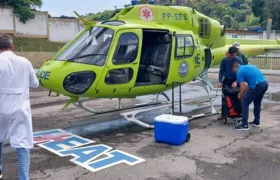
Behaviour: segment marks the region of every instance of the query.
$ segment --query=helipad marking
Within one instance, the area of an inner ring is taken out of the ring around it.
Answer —
[[[96,142],[70,133],[60,129],[54,129],[56,130],[51,130],[33,133],[35,144],[61,157],[70,156],[75,157],[69,161],[72,162],[93,172],[105,169],[119,164],[124,163],[131,166],[138,164],[145,161],[144,159],[131,155],[122,151],[117,150],[111,151],[113,148],[109,146],[101,144],[97,145],[89,145]],[[101,159],[97,159],[102,155],[107,157]]]

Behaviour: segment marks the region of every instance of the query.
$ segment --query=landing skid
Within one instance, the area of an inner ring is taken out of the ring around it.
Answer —
[[[173,105],[171,104],[163,105],[151,108],[145,108],[138,110],[122,113],[120,114],[124,117],[129,121],[133,122],[143,127],[152,129],[154,126],[141,121],[135,117],[137,114],[154,110],[164,108],[169,107],[171,112],[169,113],[174,114],[173,109],[170,108],[175,106],[174,105],[177,105],[181,103],[190,103],[195,101],[210,100],[211,112],[207,114],[201,114],[190,117],[189,119],[192,120],[199,118],[206,117],[218,114],[219,112],[215,109],[213,103],[213,99],[217,96],[211,95],[211,90],[214,90],[214,87],[208,78],[208,71],[206,68],[201,74],[199,78],[196,79],[199,80],[203,83],[202,84],[208,95],[209,96],[198,97],[200,98],[195,98],[190,100],[186,100],[181,102],[173,102]]]
[[[214,89],[214,88],[213,84],[210,81],[208,77],[208,69],[205,69],[201,74],[199,78],[197,79],[201,81],[203,86],[207,93],[210,98],[211,95],[211,91],[215,90]],[[211,101],[210,99],[211,113],[216,114],[214,113],[219,113],[214,107],[212,99]]]
[[[73,103],[75,106],[83,109],[95,115],[99,114],[103,114],[112,112],[116,112],[125,110],[139,108],[143,108],[137,110],[121,113],[121,115],[129,121],[146,128],[154,128],[154,126],[141,121],[135,117],[137,114],[154,110],[165,108],[169,108],[171,114],[174,114],[173,109],[174,105],[178,105],[184,103],[190,103],[196,101],[210,100],[211,112],[206,114],[201,114],[190,117],[189,119],[192,120],[217,114],[219,113],[214,107],[213,103],[213,99],[217,96],[211,95],[211,90],[214,90],[214,87],[208,78],[208,70],[204,70],[201,74],[201,75],[196,79],[201,81],[203,86],[206,91],[208,95],[206,96],[201,97],[188,100],[186,100],[179,102],[174,102],[173,100],[173,106],[172,103],[169,97],[163,92],[159,94],[157,94],[155,102],[151,102],[139,104],[137,104],[134,106],[122,108],[121,105],[121,99],[119,99],[118,106],[114,109],[106,111],[103,111],[99,112],[84,105],[83,103],[93,99],[84,99],[77,102]],[[159,95],[161,95],[168,101],[166,102],[160,102],[159,99]],[[151,106],[156,106],[155,107],[148,108],[144,108]]]
[[[120,114],[124,117],[129,121],[133,122],[143,127],[152,129],[154,126],[143,122],[136,118],[135,116],[140,113],[146,112],[158,109],[167,108],[167,107],[170,108],[170,113],[172,113],[171,106],[172,108],[172,104],[170,102],[169,104],[157,106],[158,107],[149,108],[145,108],[138,110],[122,113]],[[182,101],[182,103],[190,103],[196,101],[200,101],[208,99],[211,99],[215,97],[216,96],[210,96],[212,97],[207,96],[203,96],[203,97],[196,98],[188,100]],[[190,118],[190,120],[199,118],[208,116],[210,115],[204,114],[199,114],[201,115],[194,116]],[[174,102],[174,105],[179,105],[179,102]],[[213,115],[212,112],[211,114]]]
[[[125,110],[138,108],[152,106],[157,105],[166,104],[170,103],[170,99],[169,98],[166,94],[162,92],[162,93],[156,95],[156,99],[155,102],[150,102],[146,103],[136,104],[133,106],[126,107],[122,108],[121,105],[121,99],[118,99],[118,104],[116,108],[117,109],[113,109],[106,111],[99,111],[90,108],[83,104],[86,102],[95,99],[82,99],[78,101],[73,103],[74,107],[75,106],[91,113],[94,115],[103,114],[108,113],[121,111]],[[167,101],[168,102],[163,101],[159,101],[159,96],[162,95]]]

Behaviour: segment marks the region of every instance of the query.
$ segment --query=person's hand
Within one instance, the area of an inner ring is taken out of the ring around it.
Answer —
[[[239,92],[238,97],[238,99],[241,100],[241,96]]]
[[[222,87],[222,83],[219,83],[218,86],[218,88],[221,88]]]
[[[234,82],[232,85],[233,88],[236,88],[237,86],[237,82]]]

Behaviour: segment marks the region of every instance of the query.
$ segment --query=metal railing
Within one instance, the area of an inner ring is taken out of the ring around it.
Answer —
[[[267,69],[276,70],[280,70],[280,50],[279,52],[269,53],[267,53],[263,55],[261,55],[254,57],[248,59],[250,63],[251,64],[255,65],[261,69]]]

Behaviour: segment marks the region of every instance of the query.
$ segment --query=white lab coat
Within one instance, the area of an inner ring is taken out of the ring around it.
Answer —
[[[31,63],[26,59],[22,57],[16,55],[10,51],[7,51],[0,53],[0,142],[4,143],[10,141],[11,146],[15,148],[26,148],[30,149],[34,148],[33,138],[32,117],[29,96],[29,87],[36,88],[39,86],[39,82],[37,78],[34,70]]]

